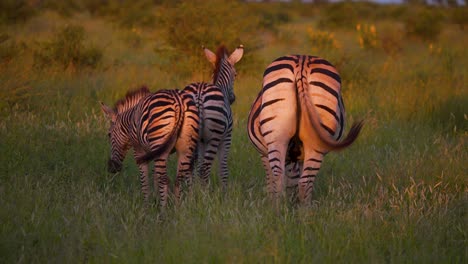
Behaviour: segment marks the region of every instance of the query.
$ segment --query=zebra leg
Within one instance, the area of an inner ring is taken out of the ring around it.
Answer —
[[[271,196],[274,192],[275,187],[274,186],[275,183],[274,182],[272,172],[270,166],[269,159],[268,161],[268,156],[262,156],[261,158],[264,169],[265,169],[266,175],[267,191],[270,195]],[[272,198],[274,197],[269,197]]]
[[[230,150],[231,144],[231,139],[230,137],[226,137],[222,142],[219,147],[218,153],[219,169],[219,175],[222,186],[223,193],[227,191],[228,178],[229,174],[229,172],[227,163],[228,159],[228,155]]]
[[[299,201],[304,204],[310,203],[310,197],[312,192],[315,179],[320,169],[322,162],[323,158],[323,154],[313,150],[307,151],[306,149],[304,163],[300,179],[299,180]]]
[[[197,176],[201,179],[203,184],[206,184],[203,182],[202,175],[202,170],[204,158],[205,150],[205,143],[200,141],[199,143],[198,141],[197,149],[196,168]]]
[[[140,173],[140,183],[143,196],[145,203],[147,203],[149,202],[150,190],[148,173],[149,171],[149,165],[146,161],[145,163],[138,164],[139,169]]]
[[[207,143],[204,147],[204,153],[203,160],[201,165],[200,174],[202,181],[202,182],[205,186],[208,185],[209,181],[209,176],[210,178],[212,164],[214,160],[214,157],[219,146],[219,141],[213,140],[211,140],[207,142]]]
[[[180,200],[182,192],[182,187],[185,182],[189,190],[190,188],[191,190],[192,175],[192,171],[191,156],[186,154],[181,154],[178,160],[177,174],[177,178],[175,183],[175,187],[174,191],[177,204]]]
[[[160,205],[162,208],[166,207],[167,202],[168,198],[169,188],[170,181],[167,174],[167,160],[168,154],[163,155],[154,161],[155,163],[155,180],[159,178],[158,185],[159,187]]]
[[[285,187],[285,161],[288,143],[287,142],[279,143],[269,146],[268,159],[272,173],[273,179],[273,186],[271,195],[277,199],[282,197],[284,195]]]

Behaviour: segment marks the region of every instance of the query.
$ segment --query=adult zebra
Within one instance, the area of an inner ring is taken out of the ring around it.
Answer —
[[[122,163],[129,148],[133,147],[134,155],[140,171],[140,182],[144,200],[148,202],[150,193],[149,178],[149,161],[154,160],[154,182],[155,190],[159,189],[161,207],[166,207],[169,185],[169,179],[167,175],[167,160],[170,153],[175,148],[178,158],[178,170],[175,188],[176,201],[180,199],[181,191],[181,185],[186,178],[190,188],[193,165],[192,160],[198,138],[199,119],[198,110],[191,94],[178,90],[161,90],[152,94],[145,86],[137,90],[127,93],[124,99],[118,101],[112,109],[101,102],[102,110],[110,121],[109,136],[111,144],[111,156],[107,167],[112,174],[122,169]]]
[[[342,149],[352,144],[358,136],[363,124],[362,121],[353,124],[347,136],[342,141],[338,141],[343,135],[345,116],[345,109],[340,92],[341,88],[341,79],[336,69],[327,61],[319,57],[302,55],[294,55],[280,57],[272,62],[266,69],[263,76],[263,87],[253,104],[249,114],[248,125],[248,133],[250,140],[261,155],[262,162],[266,172],[268,193],[274,197],[280,197],[284,192],[285,185],[299,187],[299,201],[308,203],[313,187],[313,183],[322,163],[324,155],[329,151]]]
[[[225,46],[220,46],[216,53],[204,47],[203,47],[206,58],[212,63],[214,67],[212,84],[204,83],[192,83],[183,89],[195,95],[200,115],[201,122],[200,133],[200,140],[198,146],[198,172],[204,184],[208,184],[211,171],[212,164],[217,153],[219,165],[219,174],[223,190],[227,190],[228,169],[227,164],[227,160],[231,144],[233,123],[231,107],[230,106],[235,100],[235,96],[233,87],[236,74],[234,66],[243,56],[243,47],[241,44],[230,56]]]

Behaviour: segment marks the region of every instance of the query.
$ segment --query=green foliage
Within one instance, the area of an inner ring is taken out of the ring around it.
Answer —
[[[246,47],[246,55],[242,60],[243,67],[253,63],[255,60],[253,51],[261,45],[256,35],[259,23],[257,17],[250,13],[246,5],[235,1],[217,0],[198,0],[196,1],[183,1],[172,8],[167,9],[162,16],[167,31],[166,36],[167,43],[174,52],[172,55],[176,60],[182,64],[190,65],[188,72],[193,71],[194,65],[198,69],[198,66],[207,65],[201,51],[202,46],[207,47],[214,51],[219,45],[224,44],[231,51],[241,43]],[[168,52],[167,48],[162,52]]]
[[[41,4],[42,8],[52,10],[65,17],[70,17],[75,13],[79,11],[83,11],[84,9],[84,3],[89,2],[86,0],[69,0],[65,1],[47,0],[43,0]],[[98,2],[100,1],[96,1],[94,2]]]
[[[347,1],[343,1],[345,2],[341,2],[333,4],[329,4],[324,8],[323,13],[318,23],[319,26],[323,28],[336,28],[341,27],[348,28],[352,27],[357,23],[358,15],[352,3]]]
[[[408,35],[413,36],[419,38],[423,40],[435,40],[438,36],[441,31],[442,27],[442,17],[437,10],[428,8],[420,8],[422,9],[417,9],[409,14],[405,20],[405,24],[406,30]]]
[[[2,86],[0,86],[0,111],[10,111],[15,108],[18,110],[27,108],[27,106],[21,104],[26,103],[31,97],[37,95],[33,90],[29,84],[29,82],[24,80],[24,74],[17,74],[18,79],[11,79],[3,77],[3,75],[0,81],[2,81]],[[25,107],[18,107],[19,104]]]
[[[380,44],[382,48],[385,53],[391,56],[395,55],[401,52],[403,48],[404,34],[404,29],[393,23],[385,23],[379,27],[379,38]]]
[[[379,46],[377,32],[375,25],[371,24],[372,25],[366,24],[358,24],[357,23],[356,28],[358,35],[358,39],[360,47],[364,49],[375,49]]]
[[[291,7],[290,5],[286,5],[282,3],[260,3],[256,4],[252,3],[250,7],[252,11],[260,16],[259,26],[263,29],[267,30],[276,31],[278,26],[282,24],[290,22],[292,20]]]
[[[102,50],[94,46],[85,46],[84,42],[85,38],[85,32],[83,26],[72,25],[68,25],[58,32],[52,41],[49,42],[39,43],[39,49],[36,50],[35,55],[35,62],[38,67],[43,67],[43,66],[56,63],[65,68],[70,66],[79,68],[84,67],[96,67],[102,59],[103,54]]]
[[[105,5],[100,4],[95,1],[89,1],[85,7],[89,10],[98,10],[94,13],[110,17],[120,25],[128,28],[137,27],[151,27],[155,26],[157,20],[155,14],[153,1],[149,0],[131,1],[133,0],[127,0],[123,1],[106,1]]]
[[[465,132],[468,131],[468,115],[466,111],[466,106],[468,103],[468,99],[465,97],[452,97],[448,98],[445,98],[441,104],[436,106],[432,110],[430,115],[431,121],[436,127],[441,127],[449,133]]]
[[[332,3],[326,4],[321,14],[318,24],[320,27],[327,28],[345,28],[350,29],[354,27],[359,21],[366,20],[375,20],[378,16],[382,17],[389,16],[390,11],[382,8],[377,4],[369,2],[360,2],[356,3],[351,1],[341,1],[343,2]]]
[[[450,19],[452,22],[459,25],[461,29],[464,29],[468,23],[468,7],[464,6],[466,7],[461,7],[453,8]]]
[[[325,28],[340,28],[351,29],[358,23],[374,23],[377,21],[385,20],[387,19],[396,22],[407,17],[409,12],[415,8],[404,4],[400,5],[383,5],[367,1],[341,1],[334,3],[327,3],[317,12],[319,26]]]
[[[310,44],[316,52],[322,51],[325,50],[329,51],[330,50],[335,50],[339,48],[339,45],[333,33],[330,33],[326,31],[317,30],[312,28],[308,28],[307,32],[310,40]]]

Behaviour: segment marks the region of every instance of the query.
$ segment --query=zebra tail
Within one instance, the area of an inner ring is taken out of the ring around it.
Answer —
[[[306,93],[306,89],[308,89],[309,85],[307,78],[301,74],[296,75],[301,78],[296,78],[296,83],[297,87],[298,95],[300,102],[301,109],[307,112],[308,117],[310,122],[317,134],[322,143],[330,150],[341,150],[351,145],[357,138],[365,122],[362,120],[353,123],[350,130],[347,135],[344,139],[340,141],[336,140],[330,136],[326,130],[321,126],[321,120],[316,108],[308,94]]]
[[[199,91],[195,98],[199,116],[199,140],[198,140],[200,144],[201,138],[201,136],[204,130],[204,121],[203,123],[204,117],[203,115],[204,111],[204,107],[203,102],[204,100],[201,94],[201,91]]]
[[[170,134],[167,141],[144,155],[136,159],[137,164],[145,163],[155,159],[157,157],[172,150],[174,147],[177,140],[183,124],[184,118],[183,114],[185,110],[180,97],[179,96],[178,91],[175,92],[178,102],[179,106],[176,108],[180,111],[176,111],[176,118],[177,122]]]
[[[192,157],[191,164],[192,168],[195,168],[196,174],[200,174],[199,168],[201,165],[203,161],[203,156],[199,156],[199,148],[202,143],[203,145],[202,139],[204,128],[204,114],[203,116],[204,110],[203,103],[204,99],[202,95],[202,89],[197,89],[197,93],[195,94],[194,94],[196,105],[198,112],[199,117],[198,130],[198,138],[195,150],[194,149],[194,154]],[[194,167],[195,164],[197,164],[197,168]]]

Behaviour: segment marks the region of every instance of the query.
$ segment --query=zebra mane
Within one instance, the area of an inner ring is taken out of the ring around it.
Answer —
[[[222,66],[222,62],[229,53],[227,49],[224,45],[221,45],[217,50],[216,55],[216,59],[215,66],[213,74],[213,83],[216,81],[221,70]]]
[[[114,108],[114,109],[117,113],[121,113],[133,107],[144,97],[151,93],[147,87],[143,86],[138,89],[126,92],[125,98],[121,99],[115,103]]]

